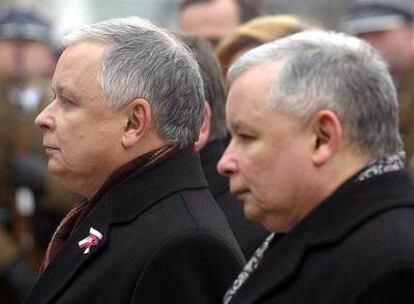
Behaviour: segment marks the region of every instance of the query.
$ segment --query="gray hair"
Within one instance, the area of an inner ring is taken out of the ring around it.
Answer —
[[[144,98],[149,102],[154,120],[155,129],[166,142],[174,144],[182,148],[193,144],[198,138],[203,117],[204,101],[203,85],[198,65],[189,50],[166,30],[158,27],[146,20],[136,17],[129,17],[109,20],[85,26],[67,35],[62,42],[65,47],[87,41],[93,41],[102,42],[108,45],[104,53],[97,81],[101,88],[109,106],[114,109],[121,109],[137,98]]]
[[[285,112],[294,114],[305,123],[318,111],[324,109],[330,109],[337,115],[350,139],[361,150],[374,157],[378,157],[395,153],[401,151],[402,144],[398,129],[398,108],[396,91],[385,62],[375,50],[366,43],[359,39],[338,33],[319,31],[306,31],[261,46],[248,52],[235,62],[229,71],[228,77],[231,82],[248,70],[260,64],[267,64],[276,63],[275,70],[279,76],[274,78],[270,88],[268,103],[269,107]]]

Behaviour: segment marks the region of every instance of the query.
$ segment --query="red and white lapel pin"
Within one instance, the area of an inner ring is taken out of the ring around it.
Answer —
[[[89,236],[81,240],[78,244],[81,249],[85,249],[83,253],[83,254],[87,254],[90,252],[90,248],[93,246],[97,246],[102,238],[103,238],[103,235],[97,230],[91,227],[89,232]]]

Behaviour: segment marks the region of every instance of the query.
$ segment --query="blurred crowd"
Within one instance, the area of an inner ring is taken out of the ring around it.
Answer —
[[[69,192],[47,172],[46,158],[42,150],[41,132],[33,125],[33,120],[42,108],[53,99],[50,83],[59,54],[59,43],[53,38],[51,21],[34,8],[12,7],[0,10],[0,218],[0,303],[20,303],[34,282],[42,256],[55,229],[62,217],[79,198],[74,194]],[[262,228],[245,220],[239,203],[228,192],[227,180],[216,173],[216,165],[229,140],[226,130],[224,109],[227,89],[226,72],[233,62],[246,51],[265,43],[300,31],[325,27],[319,20],[309,20],[293,15],[269,15],[261,8],[260,1],[246,0],[182,0],[179,6],[178,28],[182,37],[194,52],[201,67],[210,119],[204,141],[200,138],[197,148],[200,152],[207,179],[214,196],[221,206],[247,259],[267,235]],[[399,93],[400,115],[400,128],[403,138],[408,168],[414,171],[414,6],[411,0],[349,0],[349,7],[341,25],[341,30],[363,39],[379,50],[387,62]]]
[[[69,192],[63,186],[47,173],[45,157],[43,152],[41,134],[34,126],[33,121],[36,115],[52,98],[50,84],[59,51],[52,36],[52,28],[47,18],[36,11],[23,8],[12,8],[3,10],[0,19],[0,121],[1,126],[0,137],[0,194],[0,303],[20,302],[33,283],[44,250],[52,234],[62,215],[77,197]]]

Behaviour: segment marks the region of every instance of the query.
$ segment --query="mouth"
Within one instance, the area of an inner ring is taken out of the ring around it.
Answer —
[[[230,189],[230,192],[235,196],[241,200],[243,200],[243,196],[245,196],[248,192],[248,190],[246,189]]]
[[[44,145],[43,147],[47,155],[48,154],[52,153],[60,149],[57,148],[52,146]]]

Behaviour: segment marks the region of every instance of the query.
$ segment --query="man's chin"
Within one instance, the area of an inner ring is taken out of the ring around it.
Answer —
[[[48,169],[49,173],[57,177],[59,177],[63,175],[65,170],[64,169],[61,165],[54,160],[52,159],[51,158],[48,162]]]
[[[253,205],[247,200],[245,200],[246,201],[243,201],[244,207],[243,209],[245,217],[249,220],[256,222],[261,222],[263,219],[263,212],[258,208]]]

